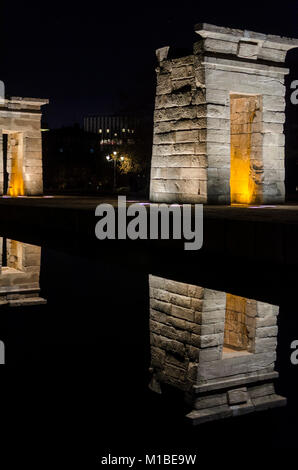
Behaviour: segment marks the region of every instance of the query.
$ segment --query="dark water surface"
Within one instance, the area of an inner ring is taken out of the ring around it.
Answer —
[[[288,397],[288,407],[205,424],[193,428],[185,422],[186,409],[181,396],[174,393],[158,395],[148,390],[150,358],[149,323],[149,296],[148,273],[102,262],[96,255],[85,257],[42,247],[40,279],[41,296],[47,300],[46,305],[9,308],[4,306],[0,310],[0,338],[6,345],[6,365],[1,367],[2,437],[1,460],[8,459],[11,467],[20,468],[25,464],[39,468],[94,468],[100,467],[98,461],[102,455],[135,455],[141,458],[147,453],[196,453],[201,463],[224,458],[233,450],[234,454],[259,451],[264,457],[284,452],[284,448],[297,448],[296,431],[298,421],[298,367],[290,363],[290,343],[298,337],[298,321],[297,290],[294,284],[271,293],[280,303],[277,369],[280,373],[276,392]],[[270,285],[265,285],[263,291],[270,295]],[[7,446],[13,442],[13,451]]]

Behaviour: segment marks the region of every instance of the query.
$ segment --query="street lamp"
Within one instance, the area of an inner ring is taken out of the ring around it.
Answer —
[[[113,183],[113,189],[115,192],[116,188],[116,184],[117,166],[117,160],[124,161],[125,157],[123,156],[118,157],[116,150],[115,152],[114,150],[112,155],[107,155],[106,158],[107,161],[112,161],[114,162],[114,166]]]

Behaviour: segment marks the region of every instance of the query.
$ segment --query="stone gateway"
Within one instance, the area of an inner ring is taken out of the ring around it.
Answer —
[[[275,368],[278,326],[277,326],[278,306],[224,292],[150,275],[149,277],[150,303],[151,383],[149,388],[160,393],[163,386],[170,386],[182,391],[190,409],[187,418],[194,424],[199,424],[207,421],[225,418],[285,405],[286,399],[276,394],[274,383],[279,376]]]
[[[47,99],[25,98],[13,97],[3,101],[0,105],[0,195],[18,196],[29,195],[27,196],[39,195],[43,194],[42,159],[41,116],[41,106],[49,103]]]
[[[150,199],[154,202],[178,203],[251,204],[283,203],[285,198],[284,175],[284,150],[285,92],[284,77],[289,71],[284,65],[287,51],[298,46],[298,40],[198,23],[194,29],[201,39],[193,45],[193,54],[176,58],[168,46],[157,50],[158,65],[154,125],[154,138],[151,171]]]

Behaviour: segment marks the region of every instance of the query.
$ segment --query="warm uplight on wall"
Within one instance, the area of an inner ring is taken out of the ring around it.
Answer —
[[[8,195],[15,197],[24,195],[24,186],[23,177],[21,169],[18,169],[16,173],[14,175],[13,180],[8,190]]]
[[[231,136],[231,155],[230,178],[230,182],[231,204],[249,204],[259,202],[261,187],[256,185],[256,180],[258,176],[254,169],[256,165],[256,157],[253,150],[261,138],[261,134],[255,131],[252,124],[256,122],[256,118],[257,112],[260,108],[260,97],[252,95],[232,95],[230,100]],[[260,155],[257,163],[260,167]]]
[[[9,142],[11,154],[11,172],[8,191],[8,195],[15,197],[24,195],[23,165],[23,136],[19,133],[9,135]]]

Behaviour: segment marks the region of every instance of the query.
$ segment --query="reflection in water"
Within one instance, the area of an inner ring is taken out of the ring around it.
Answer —
[[[290,395],[288,407],[280,415],[255,413],[250,420],[238,420],[236,433],[234,420],[226,420],[223,433],[222,423],[191,429],[181,419],[184,409],[183,400],[179,401],[175,393],[156,397],[148,391],[148,369],[150,364],[148,275],[144,272],[104,262],[96,253],[89,258],[52,249],[47,245],[41,249],[41,290],[49,304],[38,307],[13,309],[4,307],[1,312],[0,338],[5,345],[7,367],[2,368],[4,386],[10,394],[9,421],[12,411],[25,416],[23,420],[25,424],[35,419],[39,430],[40,420],[45,423],[52,419],[55,431],[64,416],[66,428],[62,426],[62,443],[65,431],[87,445],[94,440],[94,426],[90,426],[90,420],[99,424],[105,438],[101,448],[107,448],[112,441],[119,450],[124,443],[128,449],[132,441],[142,449],[145,441],[151,449],[159,450],[160,442],[169,449],[196,449],[199,441],[201,449],[206,450],[209,461],[214,449],[214,440],[222,443],[225,449],[230,449],[232,435],[233,445],[242,449],[244,441],[248,442],[252,435],[266,447],[276,443],[285,446],[290,442],[295,443],[295,434],[288,427],[288,418],[293,416],[297,422],[297,375],[295,367],[289,372],[289,389],[284,374],[285,366],[280,364],[281,382],[285,394]],[[227,406],[215,403],[227,402],[226,393],[231,390],[247,387],[250,402],[256,399],[251,396],[274,395],[272,380],[258,382],[252,377],[253,383],[235,383],[235,378],[246,377],[246,373],[202,379],[198,377],[206,372],[212,373],[221,359],[221,351],[216,344],[208,344],[208,335],[223,333],[222,322],[215,320],[216,310],[207,297],[214,292],[214,304],[226,299],[223,294],[182,283],[176,283],[151,277],[151,334],[160,345],[151,347],[155,384],[164,388],[163,383],[169,383],[177,389],[183,389],[192,409],[212,417],[209,409],[227,414]],[[38,274],[27,283],[39,288],[40,249],[24,244],[12,244],[4,238],[2,248],[2,265],[8,268]],[[250,341],[249,332],[244,329],[244,317],[239,323],[228,327],[222,361],[226,370],[234,353],[239,361],[249,355]],[[239,310],[248,314],[256,308],[256,301],[231,298],[229,304],[229,322],[233,320],[233,312]],[[280,342],[286,348],[296,331],[294,327],[286,337],[284,325],[292,320],[295,326],[297,315],[282,315],[283,325]],[[277,315],[256,319],[253,314],[250,318],[257,323],[257,327],[275,325]],[[287,309],[281,302],[281,311],[292,313],[294,294]],[[1,275],[1,295],[8,291]],[[270,418],[278,419],[278,426],[270,426]],[[276,340],[274,328],[268,342]],[[229,403],[236,399],[231,391],[229,395]],[[227,383],[230,378],[234,380],[232,387]],[[202,345],[195,345],[201,336]],[[233,405],[236,412],[242,405]],[[189,376],[189,388],[184,387]],[[127,422],[132,431],[127,434]],[[158,327],[161,333],[152,333]],[[238,401],[242,394],[237,390]],[[194,311],[189,320],[189,310]],[[242,400],[247,398],[244,390]],[[219,388],[207,389],[213,385]]]
[[[40,247],[1,237],[0,240],[0,306],[6,305],[11,306],[15,306],[38,305],[46,303],[46,300],[39,296],[40,288],[39,280],[40,276],[40,267],[41,249]]]
[[[150,275],[149,280],[150,294],[151,388],[159,392],[166,384],[184,392],[185,398],[191,410],[187,417],[195,424],[209,420],[237,415],[284,404],[286,399],[276,395],[273,382],[279,376],[275,370],[277,338],[277,317],[279,308],[271,304],[218,291]],[[55,357],[63,362],[63,353],[67,359],[70,354],[73,358],[73,348],[67,344],[78,344],[77,350],[82,354],[82,345],[91,343],[90,350],[85,345],[87,362],[100,361],[113,340],[106,332],[112,331],[117,344],[127,337],[128,331],[126,316],[121,316],[122,320],[115,329],[114,315],[105,316],[104,322],[91,312],[88,317],[82,315],[88,294],[88,305],[96,304],[98,292],[95,286],[102,285],[103,305],[108,305],[112,312],[118,312],[120,308],[131,312],[131,298],[128,289],[136,296],[136,311],[148,311],[147,276],[128,279],[123,285],[122,295],[111,301],[114,291],[115,279],[123,279],[122,273],[116,278],[113,270],[107,278],[106,270],[98,271],[89,261],[81,265],[81,272],[88,273],[83,284],[82,278],[78,278],[74,268],[77,264],[77,259],[64,258],[61,262],[60,255],[53,259],[53,252],[46,261],[47,269],[52,270],[53,276],[49,277],[52,291],[45,289],[51,306],[50,321],[46,320],[46,328],[42,328],[44,336],[40,335],[40,323],[36,330],[39,342],[52,345],[49,352],[52,362],[53,350],[62,351]],[[21,306],[41,304],[46,302],[40,295],[40,274],[41,248],[6,238],[0,238],[0,306]],[[143,341],[139,345],[134,344],[127,362],[132,366]],[[9,333],[5,336],[12,339],[11,353],[18,359],[19,351],[12,351],[18,343]],[[14,323],[18,331],[13,330],[14,335],[26,338],[25,330]],[[69,267],[57,278],[57,265]],[[31,348],[33,361],[38,358],[36,343]],[[3,333],[6,325],[3,321],[0,339],[7,343]],[[53,315],[53,304],[55,313],[61,308],[64,314]],[[147,330],[140,322],[138,331]],[[56,342],[66,346],[57,349]],[[27,327],[31,332],[34,322]],[[137,281],[139,289],[134,289]],[[115,348],[115,358],[119,354]],[[137,313],[134,318],[141,318]],[[125,344],[127,355],[127,338]]]
[[[283,397],[276,395],[273,382],[278,376],[275,367],[277,340],[277,317],[279,310],[277,306],[251,299],[236,296],[223,292],[149,275],[150,297],[151,368],[152,375],[151,388],[159,392],[161,384],[167,384],[183,391],[188,404],[193,408],[187,417],[195,424],[210,420],[232,416],[283,405],[286,401]]]

